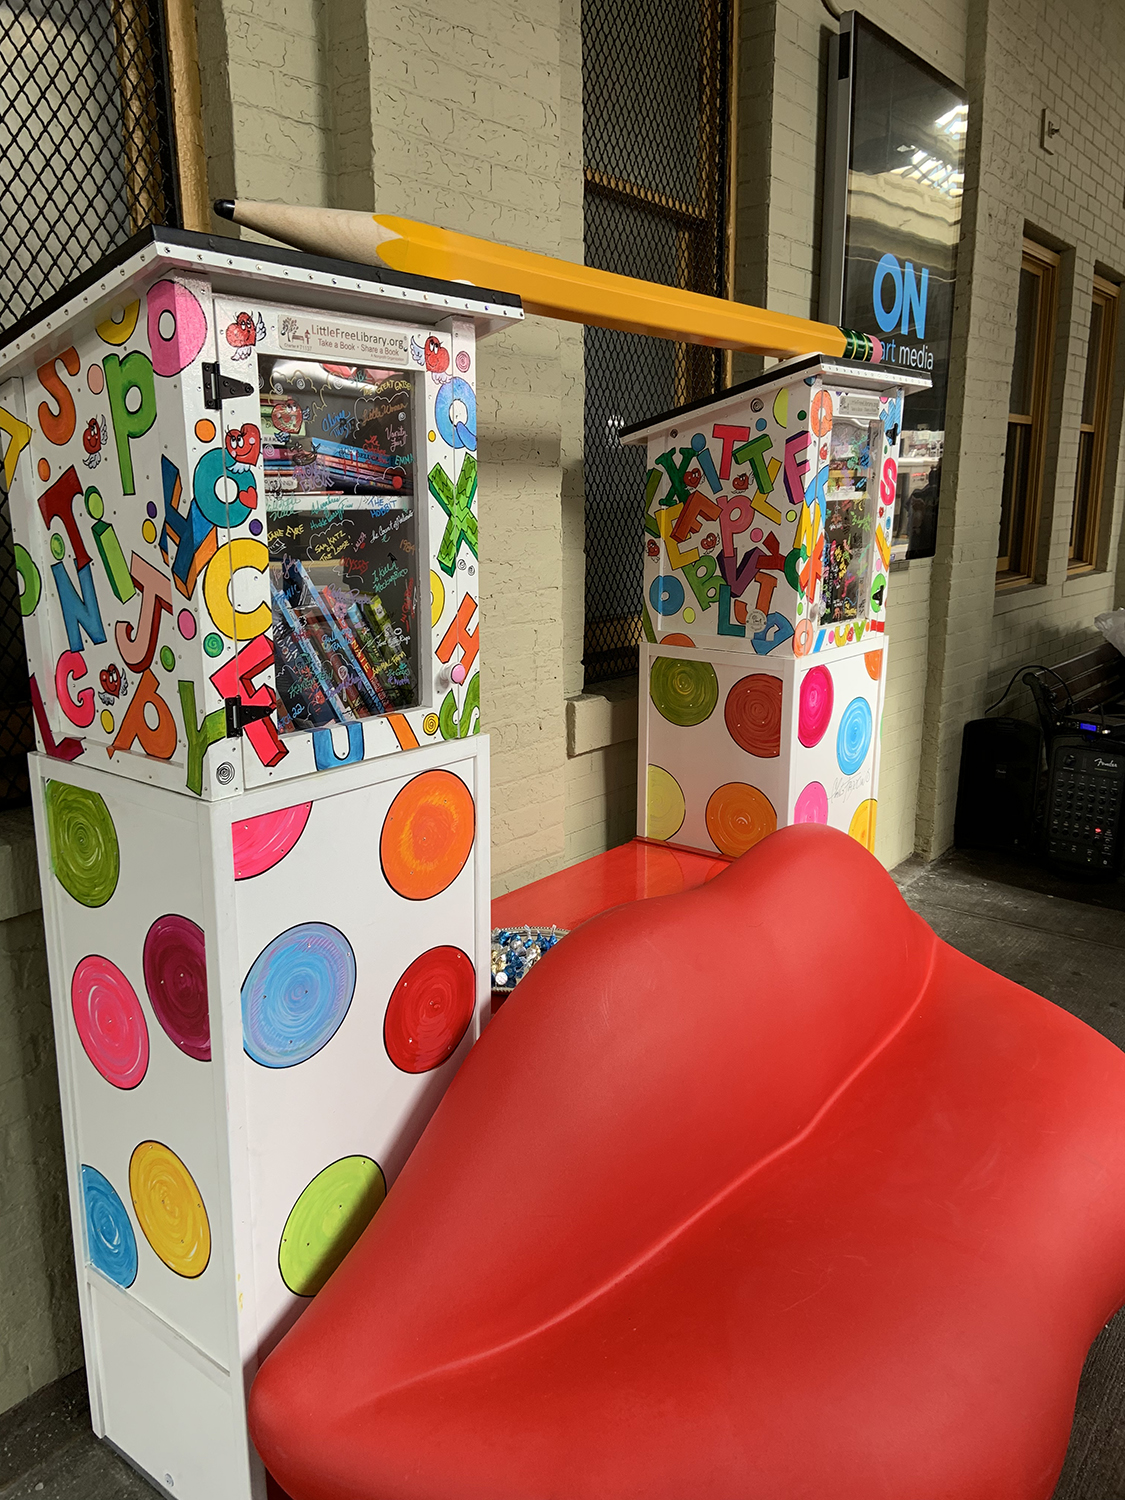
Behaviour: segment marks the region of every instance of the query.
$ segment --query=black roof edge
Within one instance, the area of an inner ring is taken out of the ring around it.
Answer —
[[[897,371],[872,362],[853,360],[818,353],[775,366],[771,370],[709,396],[632,424],[621,429],[618,435],[619,442],[629,436],[669,422],[723,401],[793,376],[799,376],[801,372],[824,363],[871,376],[886,371],[888,386],[897,383]]]
[[[0,336],[0,352],[149,244],[159,243],[298,269],[306,269],[369,283],[458,298],[467,301],[522,309],[521,299],[515,294],[404,273],[389,268],[374,267],[337,259],[311,255],[294,249],[164,226],[147,225],[90,268],[26,314]]]

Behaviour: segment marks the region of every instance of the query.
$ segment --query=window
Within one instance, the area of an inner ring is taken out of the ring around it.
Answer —
[[[1045,436],[1057,300],[1059,256],[1041,246],[1025,239],[1019,284],[1015,354],[1013,363],[998,550],[997,573],[999,583],[1027,582],[1034,574],[1045,449]]]
[[[1094,568],[1097,561],[1105,464],[1109,405],[1113,376],[1119,294],[1119,286],[1095,276],[1082,408],[1074,506],[1072,517],[1068,566],[1073,571]]]
[[[582,0],[585,261],[589,266],[713,295],[723,295],[725,288],[731,0]],[[621,427],[716,391],[725,366],[722,352],[609,330],[588,327],[584,333],[585,367],[584,457],[586,558],[584,667],[587,686],[636,670],[642,621],[644,447],[619,447]]]

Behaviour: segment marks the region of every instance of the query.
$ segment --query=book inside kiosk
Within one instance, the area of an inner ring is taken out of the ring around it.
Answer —
[[[489,991],[488,741],[479,732],[476,339],[523,317],[518,297],[234,241],[153,228],[13,329],[0,354],[0,448],[10,500],[39,745],[31,764],[84,1339],[94,1426],[166,1492],[190,1500],[265,1500],[265,1474],[248,1440],[244,1399],[255,1370],[369,1222],[474,1038]]]

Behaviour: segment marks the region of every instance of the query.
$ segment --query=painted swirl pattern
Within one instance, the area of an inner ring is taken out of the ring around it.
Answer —
[[[115,826],[106,803],[100,794],[61,781],[47,780],[44,791],[52,871],[62,886],[76,901],[93,909],[105,905],[113,895],[119,878],[120,854]]]
[[[866,699],[857,696],[849,702],[843,713],[837,734],[836,751],[838,765],[843,775],[851,775],[859,770],[865,759],[871,744],[873,728],[873,717],[871,708]]]
[[[343,933],[327,923],[309,922],[291,927],[272,940],[257,957],[246,976],[241,993],[244,1049],[255,1062],[270,1068],[292,1067],[307,1061],[328,1043],[342,1024],[352,1001],[356,979],[356,966],[353,948]]]
[[[106,1178],[93,1167],[82,1164],[81,1177],[88,1257],[94,1268],[123,1288],[131,1286],[138,1272],[138,1254],[135,1234],[126,1209],[119,1195]]]
[[[170,1270],[188,1280],[201,1276],[209,1263],[211,1244],[209,1220],[204,1203],[193,1177],[178,1155],[163,1143],[147,1140],[138,1145],[132,1154],[129,1170],[130,1193],[139,1225],[153,1251]]]
[[[802,678],[799,696],[798,719],[798,738],[803,746],[811,748],[818,744],[827,730],[832,714],[834,699],[834,689],[831,673],[827,667],[822,665],[811,668]]]
[[[718,680],[713,666],[709,662],[659,656],[651,663],[649,692],[653,705],[668,722],[681,727],[693,726],[705,721],[714,710],[718,700]]]
[[[182,915],[168,914],[153,922],[146,936],[143,952],[143,968],[146,990],[156,1016],[167,1036],[186,1055],[198,1061],[211,1061],[211,1050],[204,932],[198,925]]]
[[[472,1021],[475,1003],[476,979],[472,962],[462,950],[452,946],[438,946],[422,954],[404,971],[390,996],[384,1022],[384,1043],[391,1062],[402,1071],[411,1074],[423,1073],[441,1065],[453,1054]]]
[[[232,842],[235,879],[239,881],[252,878],[271,869],[293,849],[303,833],[313,804],[306,802],[236,822],[232,826]]]
[[[72,1012],[80,1040],[88,1058],[103,1078],[119,1089],[134,1089],[144,1078],[149,1063],[149,1032],[140,1001],[126,976],[107,958],[93,953],[80,960],[73,973],[71,987]]]
[[[777,829],[776,812],[769,798],[757,788],[741,782],[730,782],[719,787],[711,794],[706,807],[705,820],[708,833],[717,848],[727,856],[738,857]]]
[[[281,1238],[278,1259],[280,1273],[287,1288],[298,1296],[312,1297],[317,1294],[354,1245],[386,1196],[386,1182],[381,1167],[370,1157],[355,1155],[341,1159],[324,1168],[304,1189],[288,1215]]]
[[[735,743],[746,752],[760,758],[779,757],[781,740],[783,688],[781,678],[765,673],[753,673],[737,681],[727,695],[724,710],[726,727]]]
[[[380,856],[383,873],[392,889],[408,900],[427,900],[441,893],[457,878],[470,856],[475,830],[475,808],[470,790],[458,776],[446,770],[431,770],[413,777],[396,795],[386,815],[380,837]]]

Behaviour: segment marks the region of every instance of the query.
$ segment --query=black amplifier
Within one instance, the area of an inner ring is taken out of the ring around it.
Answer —
[[[1119,867],[1122,832],[1122,806],[1125,799],[1125,746],[1094,742],[1084,736],[1060,736],[1051,742],[1045,830],[1045,851],[1054,864],[1113,876]]]

